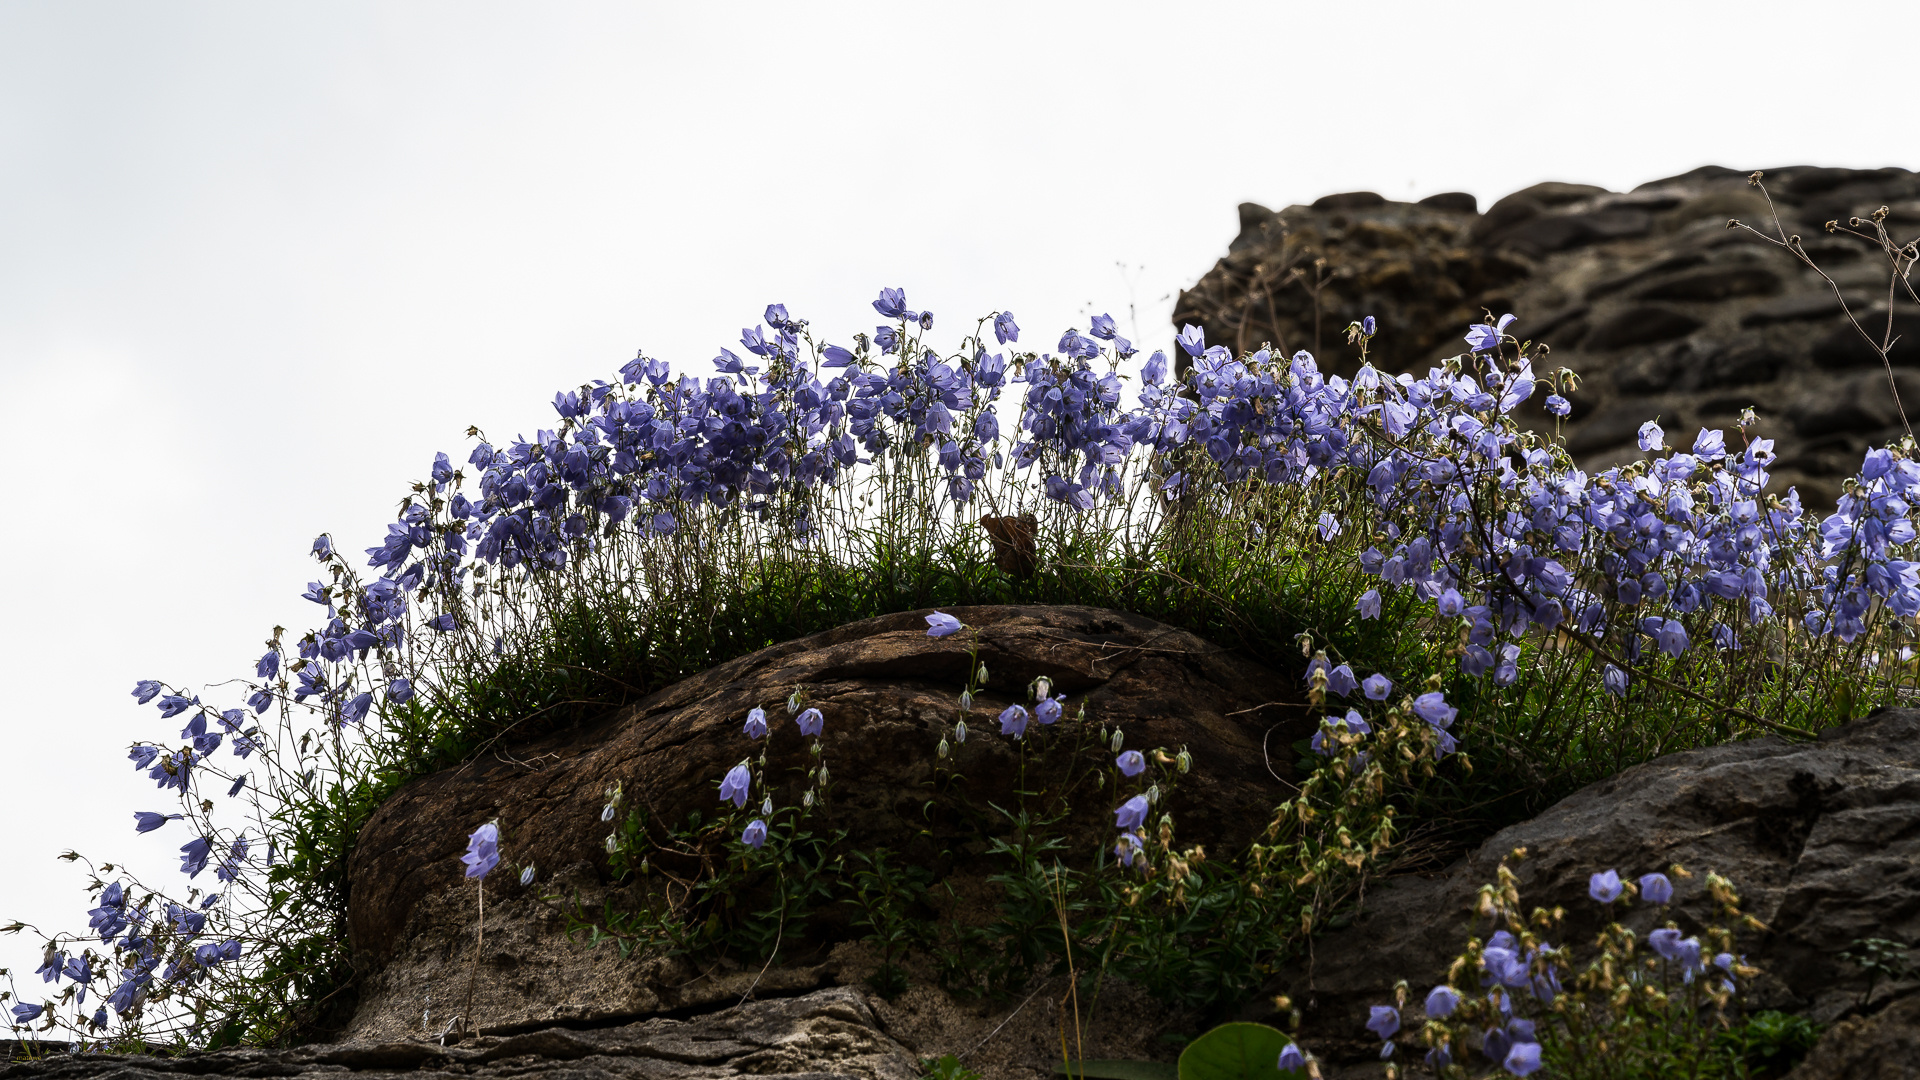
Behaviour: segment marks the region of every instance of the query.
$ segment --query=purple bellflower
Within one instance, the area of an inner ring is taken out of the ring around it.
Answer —
[[[751,775],[747,765],[743,762],[730,769],[721,783],[719,795],[721,802],[731,801],[737,809],[743,809],[747,800],[751,783]]]
[[[1134,795],[1116,809],[1116,827],[1124,831],[1132,831],[1138,829],[1144,822],[1149,809],[1149,804],[1145,795]]]
[[[204,869],[210,857],[211,843],[207,837],[199,837],[180,847],[182,858],[181,871],[192,878]]]
[[[1383,1040],[1390,1039],[1400,1028],[1401,1018],[1397,1009],[1392,1006],[1371,1006],[1370,1011],[1370,1018],[1365,1028]]]
[[[1144,756],[1139,750],[1129,750],[1120,754],[1116,759],[1116,767],[1128,778],[1139,776],[1146,769],[1146,761]]]
[[[500,858],[498,849],[499,835],[497,824],[490,822],[481,826],[470,835],[468,849],[460,860],[466,867],[464,876],[471,879],[482,879],[498,865]]]
[[[1644,875],[1638,881],[1640,894],[1643,900],[1651,904],[1664,905],[1670,903],[1673,895],[1673,886],[1669,878],[1664,874],[1655,872]]]
[[[184,815],[178,814],[165,815],[151,812],[135,812],[136,822],[136,830],[139,834],[153,831],[161,827],[169,820],[181,820]]]
[[[1589,894],[1594,900],[1604,904],[1611,904],[1620,897],[1623,891],[1623,885],[1617,871],[1611,869],[1590,875]]]
[[[1465,339],[1474,353],[1495,350],[1503,339],[1510,324],[1515,321],[1516,316],[1510,313],[1500,317],[1494,325],[1476,324],[1471,327]]]
[[[944,638],[959,632],[966,627],[956,617],[936,611],[924,618],[928,627],[927,636],[935,638]]]

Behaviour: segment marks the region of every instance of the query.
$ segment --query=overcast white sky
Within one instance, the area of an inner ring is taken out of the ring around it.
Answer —
[[[831,4],[171,3],[0,0],[0,441],[11,453],[0,552],[0,917],[84,929],[82,877],[54,856],[71,847],[175,881],[174,831],[135,837],[132,811],[171,809],[123,759],[130,741],[178,734],[127,695],[138,677],[203,687],[247,673],[271,625],[308,628],[309,540],[325,529],[355,549],[375,542],[409,481],[474,423],[501,437],[553,424],[552,393],[611,372],[640,347],[696,371],[778,300],[838,341],[876,321],[867,303],[882,285],[901,286],[957,337],[961,321],[1005,307],[1040,341],[1094,313],[1138,307],[1139,338],[1164,347],[1172,298],[1225,252],[1242,199],[1277,207],[1362,187],[1400,199],[1459,189],[1491,200],[1544,178],[1626,187],[1703,165],[1916,165],[1915,4],[1661,3]],[[0,963],[32,970],[38,955],[0,940]]]

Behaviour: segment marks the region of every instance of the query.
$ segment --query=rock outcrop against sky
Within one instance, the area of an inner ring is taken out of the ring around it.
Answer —
[[[1772,211],[1745,171],[1708,166],[1620,193],[1585,185],[1545,182],[1502,198],[1479,214],[1472,195],[1445,193],[1414,203],[1390,202],[1371,192],[1343,193],[1276,212],[1251,203],[1240,206],[1241,230],[1224,258],[1178,301],[1173,322],[1203,325],[1210,344],[1314,351],[1327,369],[1345,372],[1357,366],[1341,332],[1350,321],[1372,314],[1381,322],[1373,358],[1391,371],[1414,370],[1465,350],[1464,329],[1487,314],[1517,313],[1511,334],[1552,347],[1548,370],[1565,364],[1583,377],[1566,426],[1569,450],[1590,470],[1636,457],[1638,425],[1657,416],[1673,443],[1689,442],[1699,426],[1732,430],[1742,410],[1751,406],[1760,419],[1752,435],[1776,440],[1775,489],[1797,486],[1810,506],[1831,506],[1868,445],[1883,445],[1905,434],[1884,367],[1845,320],[1829,286],[1787,253],[1727,224],[1732,217],[1772,233]],[[1887,327],[1889,266],[1878,249],[1852,237],[1827,234],[1823,223],[1888,208],[1888,230],[1899,241],[1920,231],[1920,175],[1897,168],[1866,170],[1795,167],[1767,171],[1766,182],[1781,223],[1837,282],[1862,324],[1879,336]],[[1920,307],[1895,299],[1893,364],[1910,415],[1920,405]],[[1553,421],[1537,405],[1529,409],[1531,422],[1545,430]]]

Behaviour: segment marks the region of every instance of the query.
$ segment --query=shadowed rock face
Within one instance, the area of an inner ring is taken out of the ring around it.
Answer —
[[[1466,325],[1510,311],[1520,316],[1509,332],[1553,347],[1548,369],[1569,365],[1584,379],[1566,427],[1571,451],[1589,471],[1631,459],[1639,423],[1658,417],[1671,443],[1686,446],[1700,426],[1729,429],[1747,406],[1761,418],[1754,435],[1776,440],[1778,490],[1795,484],[1810,505],[1831,506],[1868,445],[1883,445],[1905,433],[1884,368],[1842,316],[1830,287],[1788,254],[1725,225],[1733,217],[1772,233],[1772,213],[1744,171],[1706,167],[1619,193],[1585,185],[1544,183],[1507,196],[1477,214],[1471,198],[1452,194],[1408,204],[1352,192],[1275,212],[1251,203],[1240,207],[1241,230],[1224,258],[1178,301],[1173,324],[1201,324],[1211,344],[1313,351],[1326,369],[1348,373],[1358,364],[1341,334],[1348,322],[1372,314],[1382,326],[1370,355],[1385,370],[1422,372],[1434,361],[1463,352]],[[1767,185],[1787,233],[1799,235],[1876,337],[1887,329],[1887,265],[1873,246],[1824,231],[1823,223],[1889,207],[1889,234],[1904,241],[1920,230],[1920,175],[1899,169],[1850,170],[1796,167],[1767,170]],[[1920,313],[1909,300],[1892,307],[1896,381],[1910,414],[1920,409]],[[1537,404],[1526,419],[1542,431],[1554,424]]]
[[[445,1046],[427,1040],[313,1045],[287,1050],[236,1049],[176,1057],[133,1055],[62,1055],[0,1067],[0,1077],[63,1080],[110,1075],[128,1080],[181,1076],[272,1077],[331,1077],[462,1076],[489,1079],[527,1076],[580,1077],[630,1077],[639,1080],[689,1080],[743,1076],[911,1080],[922,1075],[911,1052],[884,1033],[860,991],[837,987],[794,998],[755,1002],[686,1020],[659,1018],[622,1026],[583,1030],[550,1028],[504,1037],[483,1037]]]
[[[1771,737],[1663,757],[1581,790],[1531,821],[1503,830],[1469,857],[1438,876],[1391,878],[1367,890],[1366,910],[1349,926],[1316,939],[1313,965],[1285,972],[1269,990],[1291,995],[1306,1011],[1303,1044],[1358,1060],[1375,1056],[1379,1044],[1364,1033],[1369,1006],[1390,1002],[1394,981],[1408,979],[1416,1003],[1444,974],[1476,925],[1468,920],[1480,884],[1493,881],[1500,858],[1520,846],[1530,855],[1514,865],[1524,907],[1564,905],[1569,915],[1558,941],[1584,950],[1603,926],[1605,910],[1587,896],[1589,875],[1612,867],[1626,880],[1679,863],[1696,876],[1677,882],[1672,917],[1687,934],[1700,931],[1715,915],[1702,883],[1709,870],[1733,880],[1746,910],[1770,929],[1741,937],[1742,951],[1764,972],[1748,1004],[1807,1014],[1824,1023],[1852,1011],[1862,985],[1858,973],[1837,956],[1857,940],[1877,936],[1912,942],[1920,932],[1920,709],[1884,710],[1800,745]],[[1660,923],[1652,905],[1625,907],[1623,921],[1642,935]],[[1876,990],[1875,1008],[1916,988],[1909,982]]]
[[[1007,805],[1021,772],[1016,743],[1000,735],[994,717],[1044,674],[1069,698],[1063,732],[1084,700],[1088,727],[1121,727],[1129,749],[1189,748],[1194,766],[1173,800],[1182,838],[1224,855],[1250,841],[1285,796],[1292,742],[1312,734],[1306,710],[1285,705],[1298,691],[1271,670],[1150,619],[1095,608],[957,608],[951,613],[979,629],[980,659],[991,675],[968,720],[973,735],[949,759],[965,773],[964,786],[939,779],[934,748],[951,726],[967,667],[967,635],[929,639],[922,612],[874,619],[766,649],[713,669],[585,726],[495,748],[468,764],[412,783],[379,808],[363,831],[351,864],[351,942],[369,980],[351,1033],[359,1039],[419,1036],[425,1011],[449,1018],[463,1008],[476,939],[476,888],[461,878],[460,855],[472,828],[498,817],[504,858],[540,867],[536,889],[521,889],[507,865],[488,881],[485,937],[473,1012],[484,1031],[510,1030],[558,1020],[596,1021],[739,1000],[751,985],[758,994],[798,992],[841,977],[832,942],[858,933],[816,923],[812,940],[788,944],[793,963],[765,972],[724,964],[698,969],[683,959],[623,960],[612,946],[591,950],[566,945],[560,915],[537,900],[539,890],[579,891],[591,908],[606,891],[604,792],[617,781],[660,831],[695,810],[713,819],[720,777],[759,747],[740,732],[749,708],[763,707],[773,722],[766,769],[777,805],[798,804],[812,757],[782,703],[798,689],[825,715],[824,753],[834,784],[816,828],[848,830],[846,853],[886,847],[929,869],[963,896],[990,872],[976,834],[943,824],[962,815],[925,811],[928,800],[984,810],[988,799]],[[1067,825],[1076,855],[1111,842],[1113,798],[1087,784]],[[1262,739],[1275,749],[1270,769]]]

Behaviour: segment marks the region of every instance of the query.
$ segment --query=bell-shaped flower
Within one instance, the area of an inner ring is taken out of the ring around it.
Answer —
[[[768,725],[764,709],[756,707],[748,712],[743,728],[744,733],[751,739],[756,740],[768,734]]]
[[[1511,1074],[1523,1077],[1528,1076],[1540,1069],[1542,1065],[1541,1059],[1542,1047],[1538,1042],[1515,1042],[1509,1048],[1502,1062],[1502,1067]]]
[[[725,802],[731,801],[737,809],[743,809],[747,800],[751,783],[751,772],[744,762],[731,768],[721,782],[719,794],[720,801]]]
[[[471,879],[482,879],[498,865],[500,858],[498,849],[499,831],[496,823],[488,822],[477,829],[470,835],[468,849],[460,860],[466,867],[464,876]]]
[[[1117,828],[1126,831],[1132,831],[1141,827],[1149,810],[1149,802],[1145,795],[1135,795],[1128,799],[1115,811]]]
[[[1599,903],[1610,904],[1619,898],[1623,891],[1623,885],[1617,871],[1611,869],[1591,875],[1589,885],[1589,895]]]
[[[1376,619],[1380,617],[1382,606],[1382,598],[1378,589],[1369,589],[1359,597],[1356,606],[1363,619]]]
[[[809,707],[798,714],[795,719],[796,724],[801,734],[810,737],[816,737],[820,735],[823,728],[823,716],[820,709]]]
[[[205,867],[210,857],[211,841],[205,837],[199,837],[180,847],[182,858],[181,871],[191,878],[196,877]]]
[[[1116,767],[1128,778],[1139,776],[1146,769],[1146,761],[1144,756],[1139,750],[1131,750],[1121,753],[1116,759]]]
[[[1043,725],[1050,725],[1058,721],[1062,714],[1061,696],[1045,697],[1036,704],[1034,711],[1035,718]]]
[[[1342,664],[1330,669],[1327,674],[1327,690],[1344,698],[1358,688],[1358,683],[1350,665]]]
[[[953,616],[936,611],[924,618],[928,627],[927,636],[935,638],[942,638],[953,635],[964,629],[964,624]]]
[[[1392,681],[1382,674],[1376,673],[1368,677],[1362,684],[1365,695],[1369,700],[1380,701],[1384,700],[1390,695],[1393,685]]]
[[[1203,328],[1190,324],[1185,324],[1176,340],[1179,345],[1187,352],[1190,357],[1200,357],[1206,352],[1205,335]]]
[[[1392,1006],[1372,1006],[1370,1010],[1370,1018],[1365,1028],[1383,1040],[1390,1039],[1400,1028],[1401,1018],[1397,1009]]]
[[[1448,705],[1442,692],[1434,691],[1420,695],[1415,699],[1413,707],[1416,714],[1435,728],[1444,729],[1449,728],[1457,715],[1458,710]]]
[[[742,842],[757,850],[761,848],[765,842],[767,834],[767,827],[763,819],[754,819],[744,829],[742,835]]]
[[[1638,881],[1639,891],[1642,899],[1649,903],[1663,905],[1671,902],[1674,890],[1670,879],[1664,874],[1655,872],[1644,875]]]
[[[1461,1000],[1460,994],[1449,986],[1442,984],[1434,987],[1426,997],[1424,1006],[1426,1015],[1433,1019],[1443,1019],[1451,1015]]]
[[[995,336],[999,344],[1004,345],[1011,341],[1017,342],[1019,334],[1019,328],[1012,313],[1005,310],[996,314],[993,319]]]
[[[1017,703],[1009,706],[998,715],[1002,735],[1009,735],[1016,739],[1023,737],[1029,720],[1029,712],[1021,705]]]
[[[1295,1042],[1290,1041],[1279,1053],[1277,1063],[1278,1070],[1283,1072],[1300,1070],[1305,1068],[1306,1060],[1303,1053]]]
[[[1498,347],[1503,338],[1508,327],[1517,317],[1510,313],[1502,316],[1495,325],[1477,324],[1471,326],[1465,339],[1474,353],[1490,351]]]
[[[139,834],[153,831],[161,827],[169,820],[181,820],[184,816],[180,814],[172,814],[166,815],[149,812],[135,812],[136,822],[136,830]]]

